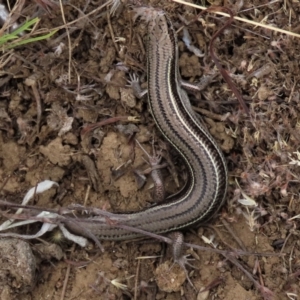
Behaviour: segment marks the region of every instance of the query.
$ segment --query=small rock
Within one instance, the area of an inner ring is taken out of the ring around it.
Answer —
[[[18,293],[19,294],[26,293],[32,290],[35,286],[35,282],[36,260],[28,243],[22,240],[11,238],[2,238],[0,241],[0,254],[1,252],[0,261],[0,296],[2,300],[4,295],[8,293],[8,288],[10,294]]]
[[[156,282],[160,290],[168,293],[180,291],[180,289],[182,285],[186,279],[186,276],[184,270],[177,264],[173,265],[168,261],[158,266],[155,271],[156,278]]]

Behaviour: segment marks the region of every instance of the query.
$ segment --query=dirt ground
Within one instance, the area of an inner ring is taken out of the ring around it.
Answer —
[[[196,82],[209,75],[209,84],[200,92],[190,94],[191,102],[224,152],[229,167],[229,187],[225,205],[209,225],[188,230],[184,233],[186,242],[222,250],[240,249],[251,254],[243,256],[233,255],[243,268],[239,268],[222,255],[209,251],[186,249],[193,259],[191,263],[195,268],[186,267],[197,292],[193,290],[181,268],[173,263],[171,250],[159,241],[145,240],[118,242],[101,242],[106,252],[102,253],[92,240],[85,249],[64,239],[58,230],[32,240],[2,239],[0,261],[1,299],[164,299],[168,300],[187,299],[253,300],[258,299],[298,299],[300,271],[299,216],[300,135],[299,130],[300,105],[299,80],[300,38],[235,20],[215,41],[214,48],[222,65],[243,97],[250,112],[245,113],[213,62],[208,49],[212,36],[228,19],[215,14],[203,14],[199,21],[193,22],[199,10],[169,1],[143,1],[143,3],[166,11],[177,29],[191,21],[187,27],[193,45],[204,53],[198,57],[190,51],[182,40],[182,29],[178,34],[180,72],[184,80]],[[37,14],[42,18],[38,28],[60,28],[49,40],[33,43],[2,53],[0,60],[0,199],[20,204],[27,191],[38,183],[48,179],[56,182],[60,185],[38,195],[28,204],[48,208],[61,208],[74,203],[116,212],[139,210],[153,204],[150,176],[142,189],[138,188],[134,171],[148,169],[143,152],[131,142],[133,134],[151,154],[152,140],[169,166],[162,170],[168,194],[172,194],[184,184],[184,164],[159,133],[147,108],[147,99],[137,99],[126,85],[130,73],[138,74],[144,87],[146,82],[146,47],[147,25],[139,19],[133,22],[135,4],[119,6],[113,14],[109,14],[111,6],[100,8],[104,1],[66,1],[63,7],[65,23],[74,22],[68,26],[68,35],[63,25],[62,11],[55,1],[29,1],[23,8],[18,23]],[[239,17],[300,34],[299,18],[300,6],[298,1],[211,1],[201,1],[203,6],[216,5],[230,7]],[[135,123],[121,122],[91,127],[97,123],[118,116],[136,116],[140,121]],[[41,227],[39,223],[12,230],[22,234],[33,234]],[[210,245],[206,244],[202,236],[213,241]],[[10,213],[14,212],[3,206],[2,212]],[[256,205],[247,206],[242,200]]]

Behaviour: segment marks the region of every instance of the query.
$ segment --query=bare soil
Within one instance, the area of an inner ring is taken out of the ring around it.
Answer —
[[[218,253],[187,250],[193,258],[194,269],[188,267],[189,275],[197,290],[203,289],[204,293],[196,293],[186,279],[184,271],[178,266],[172,266],[172,253],[166,246],[156,241],[102,242],[105,252],[101,253],[92,241],[85,249],[65,240],[58,231],[20,245],[18,239],[8,246],[1,241],[1,256],[8,253],[1,261],[1,299],[188,299],[248,300],[253,299],[296,299],[299,293],[300,258],[299,231],[299,177],[300,158],[299,151],[299,73],[300,39],[268,29],[236,21],[217,38],[214,47],[221,63],[242,95],[250,112],[246,115],[212,61],[208,48],[212,36],[228,18],[205,13],[199,21],[191,23],[188,28],[194,46],[202,50],[205,55],[201,59],[189,51],[182,40],[182,30],[178,35],[180,73],[185,80],[196,82],[209,75],[214,78],[201,93],[191,93],[190,98],[211,133],[220,145],[228,161],[229,175],[229,188],[226,203],[220,212],[208,226],[185,231],[185,241],[209,247],[201,237],[211,238],[218,249],[228,250],[244,248],[248,252],[267,253],[271,255],[237,257],[238,261],[252,274],[254,279],[270,291],[264,293],[239,269]],[[67,23],[76,20],[69,28],[70,41],[63,27],[49,40],[33,43],[2,54],[0,61],[0,195],[3,200],[20,203],[27,191],[39,182],[48,179],[58,182],[59,186],[37,196],[30,204],[48,208],[65,207],[73,203],[115,211],[136,211],[153,204],[150,177],[143,189],[138,189],[133,169],[148,169],[142,150],[134,146],[129,136],[133,134],[151,154],[153,139],[156,150],[161,150],[168,167],[163,170],[168,194],[176,192],[184,182],[184,164],[158,132],[147,109],[146,99],[135,99],[130,88],[126,87],[130,72],[138,74],[144,87],[146,80],[146,68],[145,39],[148,27],[138,19],[133,23],[133,8],[123,5],[111,16],[108,7],[84,17],[105,2],[76,0],[64,5],[64,15]],[[202,2],[229,7],[241,17],[300,34],[299,19],[300,5],[297,1],[239,1],[234,5],[226,0]],[[25,7],[19,22],[37,13],[42,18],[38,28],[55,28],[64,24],[60,8],[45,1],[33,1]],[[147,5],[163,9],[168,13],[177,30],[184,24],[182,19],[192,21],[199,11],[170,1],[143,1]],[[87,126],[117,116],[135,116],[141,120],[133,126],[120,122],[96,128],[86,138],[82,131]],[[15,258],[22,247],[25,258],[34,263],[35,275]],[[19,228],[13,232],[31,234],[39,230],[40,224]],[[255,201],[256,207],[243,205],[237,201],[249,197]],[[113,280],[123,283],[127,289],[116,288]],[[121,177],[116,170],[125,163]],[[40,100],[32,86],[33,80]]]

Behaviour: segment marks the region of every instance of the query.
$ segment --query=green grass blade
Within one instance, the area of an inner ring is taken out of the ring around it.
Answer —
[[[25,22],[22,26],[18,28],[14,31],[11,33],[9,34],[18,35],[22,32],[25,31],[27,31],[31,30],[33,29],[28,27],[32,27],[30,26],[35,25],[41,20],[37,17],[33,19]]]
[[[58,31],[56,30],[53,31],[45,35],[35,37],[26,39],[18,42],[14,43],[13,44],[6,47],[8,49],[14,48],[19,46],[22,45],[38,41],[46,39],[50,37],[56,33]]]
[[[24,37],[23,41],[20,35],[20,34],[25,31],[30,31],[34,28],[31,27],[34,26],[41,20],[38,18],[34,18],[34,19],[26,21],[26,22],[14,31],[10,33],[4,34],[4,35],[0,37],[0,46],[2,46],[2,51],[20,46],[26,44],[46,39],[50,37],[58,31],[56,30],[52,31],[49,33],[45,35],[28,38]],[[21,40],[14,42],[9,42],[17,39],[21,39]]]

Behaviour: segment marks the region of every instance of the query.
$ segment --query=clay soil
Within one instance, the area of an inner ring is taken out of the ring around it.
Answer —
[[[300,255],[299,233],[299,202],[300,174],[299,133],[300,105],[299,82],[300,38],[236,20],[218,36],[213,47],[219,60],[243,98],[248,110],[244,110],[211,58],[209,44],[214,33],[226,22],[227,18],[211,13],[204,14],[195,23],[196,9],[169,1],[152,1],[143,4],[162,9],[168,13],[177,30],[186,25],[191,38],[191,44],[202,51],[203,55],[197,56],[182,42],[183,30],[178,31],[179,65],[181,76],[189,82],[203,82],[203,91],[189,94],[191,103],[223,151],[228,164],[229,174],[229,186],[225,204],[208,225],[184,231],[185,241],[207,247],[209,251],[185,249],[194,260],[189,262],[196,268],[187,267],[188,274],[197,291],[191,287],[183,270],[173,263],[171,249],[157,240],[141,240],[121,242],[101,242],[105,250],[103,254],[91,239],[85,248],[63,238],[59,230],[48,233],[41,237],[23,242],[18,239],[1,239],[1,299],[167,299],[218,299],[222,300],[295,299],[299,296]],[[146,184],[140,189],[137,184],[136,170],[142,171],[148,168],[144,154],[138,146],[134,146],[133,137],[139,140],[149,152],[160,151],[167,166],[162,170],[168,195],[178,191],[185,181],[185,166],[180,158],[158,131],[148,110],[146,97],[138,100],[127,85],[129,74],[137,74],[144,88],[146,84],[146,47],[147,25],[139,19],[133,21],[135,3],[120,5],[112,15],[110,6],[98,9],[105,1],[67,1],[63,7],[65,23],[72,22],[65,31],[61,8],[53,1],[30,1],[21,9],[20,23],[36,14],[42,19],[37,28],[59,29],[50,39],[33,43],[3,52],[0,59],[0,199],[20,204],[27,191],[41,181],[52,180],[60,185],[34,197],[29,204],[45,208],[56,209],[76,204],[119,212],[137,211],[153,204],[151,178],[146,174]],[[220,1],[202,1],[205,6],[216,5],[229,7],[239,17],[300,34],[299,20],[300,4],[296,1]],[[133,123],[121,121],[91,128],[94,124],[118,116],[133,116],[140,120]],[[20,234],[33,234],[39,230],[41,222],[11,230]],[[213,248],[231,251],[231,256],[243,267],[238,267],[225,256],[212,252]],[[14,213],[12,209],[2,206],[2,213]],[[235,249],[246,251],[248,255],[238,255]],[[205,243],[203,236],[212,243]],[[7,219],[2,215],[1,223]],[[115,282],[124,284],[122,288]]]

